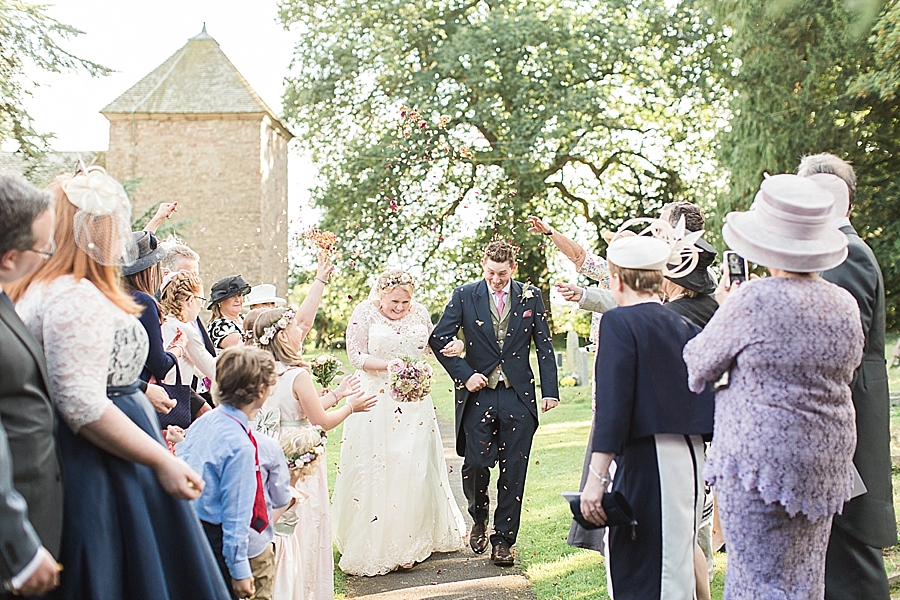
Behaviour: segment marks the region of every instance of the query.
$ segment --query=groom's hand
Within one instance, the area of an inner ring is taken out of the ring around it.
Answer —
[[[476,392],[482,389],[487,385],[488,381],[487,377],[480,373],[474,373],[465,383],[467,389],[471,392]]]
[[[559,400],[555,398],[542,398],[542,412],[546,412],[554,408],[559,404]]]

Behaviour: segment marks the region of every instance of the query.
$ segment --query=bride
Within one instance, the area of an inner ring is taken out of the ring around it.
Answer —
[[[427,309],[412,300],[415,284],[411,274],[400,270],[388,270],[380,275],[370,298],[356,307],[347,329],[347,348],[350,361],[357,368],[363,390],[378,395],[378,403],[368,413],[352,415],[344,423],[339,469],[334,489],[332,514],[335,543],[341,555],[339,566],[345,573],[368,576],[383,574],[398,568],[409,568],[436,552],[456,551],[463,547],[464,521],[450,488],[441,437],[430,394],[418,402],[397,402],[391,397],[388,364],[393,358],[421,359],[433,326]]]

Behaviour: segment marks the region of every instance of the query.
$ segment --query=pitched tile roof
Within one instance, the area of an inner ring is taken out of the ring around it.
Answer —
[[[209,36],[204,25],[202,32],[189,40],[185,45],[153,71],[100,111],[103,114],[203,114],[268,113],[280,126],[284,125],[251,87],[222,51],[215,39]]]

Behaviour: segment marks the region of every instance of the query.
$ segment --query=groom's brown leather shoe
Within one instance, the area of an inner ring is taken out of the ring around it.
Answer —
[[[500,542],[493,546],[492,555],[492,561],[497,566],[514,566],[514,558],[510,548],[505,542]]]
[[[486,523],[475,523],[472,527],[470,534],[470,545],[472,549],[476,554],[480,554],[486,551],[488,543],[486,532]]]

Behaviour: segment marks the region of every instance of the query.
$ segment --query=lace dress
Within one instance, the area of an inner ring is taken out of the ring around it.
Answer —
[[[323,453],[317,460],[319,469],[295,485],[295,496],[302,500],[289,510],[275,525],[276,570],[274,584],[274,598],[281,600],[332,600],[334,595],[333,580],[334,565],[327,474],[327,456]],[[294,379],[299,376],[309,376],[308,372],[298,367],[286,368],[279,362],[279,376],[271,396],[264,405],[261,413],[270,417],[278,415],[279,424],[274,431],[276,438],[286,429],[296,427],[312,427],[293,393]]]
[[[386,360],[403,357],[421,358],[432,329],[430,317],[424,306],[414,304],[410,314],[396,322],[385,317],[372,302],[366,301],[356,307],[347,330],[348,353],[366,391],[378,394],[378,403],[370,412],[352,415],[345,421],[339,470],[335,484],[332,513],[336,546],[342,555],[338,566],[346,573],[370,576],[386,573],[401,565],[423,561],[434,552],[447,552],[462,549],[465,524],[450,487],[442,442],[431,397],[427,396],[420,402],[397,403],[389,394],[390,384],[386,373],[361,370],[366,358],[372,356]]]
[[[137,383],[148,352],[148,335],[137,319],[118,308],[90,282],[65,275],[50,282],[39,282],[29,287],[15,308],[44,349],[53,400],[65,424],[58,427],[57,436],[65,474],[63,536],[59,560],[65,566],[59,587],[51,597],[69,599],[84,598],[227,599],[228,593],[197,517],[187,501],[175,499],[164,491],[151,468],[113,456],[77,434],[81,428],[99,419],[113,404],[140,428],[162,445],[157,417]]]

